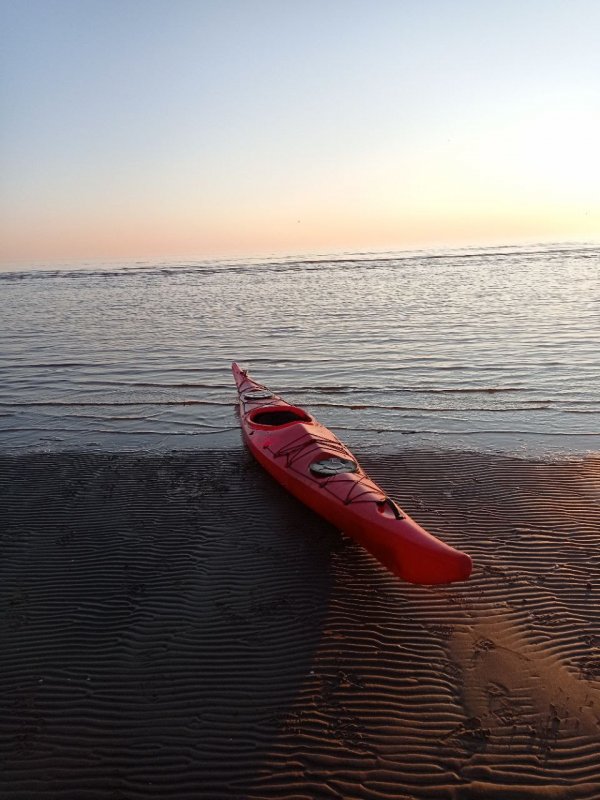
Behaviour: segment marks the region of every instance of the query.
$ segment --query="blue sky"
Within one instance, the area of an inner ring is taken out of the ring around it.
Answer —
[[[600,238],[600,47],[600,4],[594,0],[498,2],[457,0],[327,0],[296,2],[153,0],[3,0],[1,5],[1,201],[3,261],[184,255],[196,256],[355,249],[382,249],[523,241]]]

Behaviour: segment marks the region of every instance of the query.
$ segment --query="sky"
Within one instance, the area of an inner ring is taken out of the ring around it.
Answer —
[[[0,0],[0,262],[4,264],[75,260],[239,256],[278,253],[368,251],[548,241],[600,241],[600,3],[596,0],[196,0]]]

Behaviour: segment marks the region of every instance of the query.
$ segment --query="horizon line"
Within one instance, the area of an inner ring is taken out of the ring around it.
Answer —
[[[211,255],[199,256],[195,253],[151,256],[76,257],[48,260],[34,259],[0,260],[0,273],[36,271],[84,270],[95,265],[114,266],[121,264],[147,266],[178,262],[190,262],[187,266],[214,263],[221,264],[250,262],[270,264],[275,260],[286,261],[298,260],[306,263],[315,262],[344,261],[354,258],[365,260],[369,255],[376,261],[387,255],[390,259],[418,257],[440,258],[472,252],[476,254],[486,251],[498,251],[497,255],[508,255],[512,252],[519,253],[553,252],[550,248],[556,248],[555,252],[570,251],[577,248],[592,249],[600,246],[600,239],[536,239],[516,240],[505,243],[474,243],[459,245],[435,245],[424,247],[373,248],[325,251],[320,248],[301,251],[289,251],[279,250],[250,253],[243,255]]]

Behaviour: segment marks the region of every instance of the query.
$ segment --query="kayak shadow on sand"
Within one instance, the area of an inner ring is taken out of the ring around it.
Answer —
[[[309,673],[322,630],[331,591],[330,550],[340,544],[338,534],[292,498],[261,471],[244,450],[148,456],[136,454],[42,454],[1,458],[0,467],[14,476],[5,499],[4,556],[0,594],[5,614],[0,676],[9,704],[0,718],[0,738],[9,743],[0,788],[16,797],[35,784],[38,796],[71,796],[84,791],[104,797],[241,798],[260,772],[290,706]]]

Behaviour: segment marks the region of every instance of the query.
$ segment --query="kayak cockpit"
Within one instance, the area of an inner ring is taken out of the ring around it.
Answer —
[[[252,428],[267,429],[279,428],[296,423],[309,423],[313,421],[311,417],[301,408],[289,405],[283,406],[261,407],[254,409],[248,414],[247,419]]]

